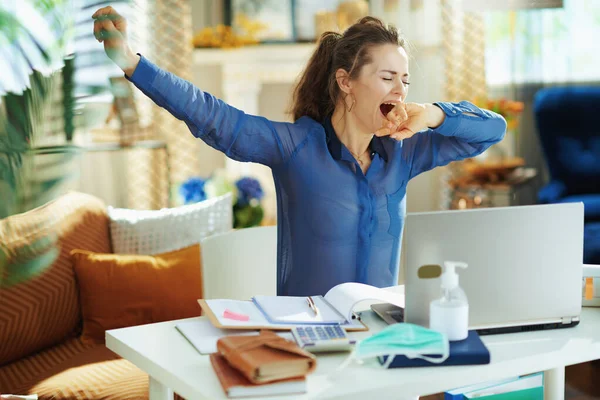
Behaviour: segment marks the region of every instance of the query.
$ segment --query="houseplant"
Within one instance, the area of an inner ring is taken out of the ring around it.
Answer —
[[[77,9],[70,0],[25,0],[17,2],[0,2],[0,116],[0,213],[0,219],[25,211],[45,203],[60,194],[64,182],[76,174],[72,160],[81,150],[71,143],[77,126],[85,126],[86,120],[76,117],[81,110],[76,96],[75,71],[75,59],[70,50],[74,38],[73,31],[75,16],[79,13],[92,13],[88,10],[98,4],[84,1]],[[11,254],[0,244],[0,287],[16,284],[42,271],[53,262],[57,252],[52,233],[27,247],[20,254]],[[90,86],[78,88],[80,94],[93,95],[102,89]],[[89,34],[77,39],[86,40],[93,36],[90,23]],[[50,227],[53,221],[46,221]]]

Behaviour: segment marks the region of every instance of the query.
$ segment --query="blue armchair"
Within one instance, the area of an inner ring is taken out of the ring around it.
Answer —
[[[538,202],[544,203],[583,202],[585,219],[584,232],[584,262],[590,264],[600,264],[600,86],[596,87],[555,87],[542,89],[535,94],[534,110],[538,133],[546,159],[551,181],[538,192]]]

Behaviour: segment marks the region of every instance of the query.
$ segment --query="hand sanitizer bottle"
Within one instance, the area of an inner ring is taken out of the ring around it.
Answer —
[[[467,298],[465,293],[459,286],[459,278],[456,272],[456,267],[467,268],[467,264],[462,262],[445,261],[444,264],[444,271],[441,276],[441,280],[442,298],[431,301],[430,308],[430,329],[446,334],[449,341],[458,341],[466,339],[468,335],[468,316],[469,310]]]

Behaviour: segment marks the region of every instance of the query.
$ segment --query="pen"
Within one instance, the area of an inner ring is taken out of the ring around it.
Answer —
[[[312,309],[315,314],[315,316],[317,316],[319,315],[319,311],[311,296],[308,296],[307,299],[308,304],[311,309]]]

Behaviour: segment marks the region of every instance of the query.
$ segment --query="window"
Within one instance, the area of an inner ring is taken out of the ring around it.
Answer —
[[[564,0],[563,8],[527,10],[504,12],[500,11],[488,12],[485,17],[486,31],[486,80],[489,85],[497,85],[531,83],[549,83],[583,81],[600,81],[600,56],[597,40],[600,35],[600,2],[596,0]]]

